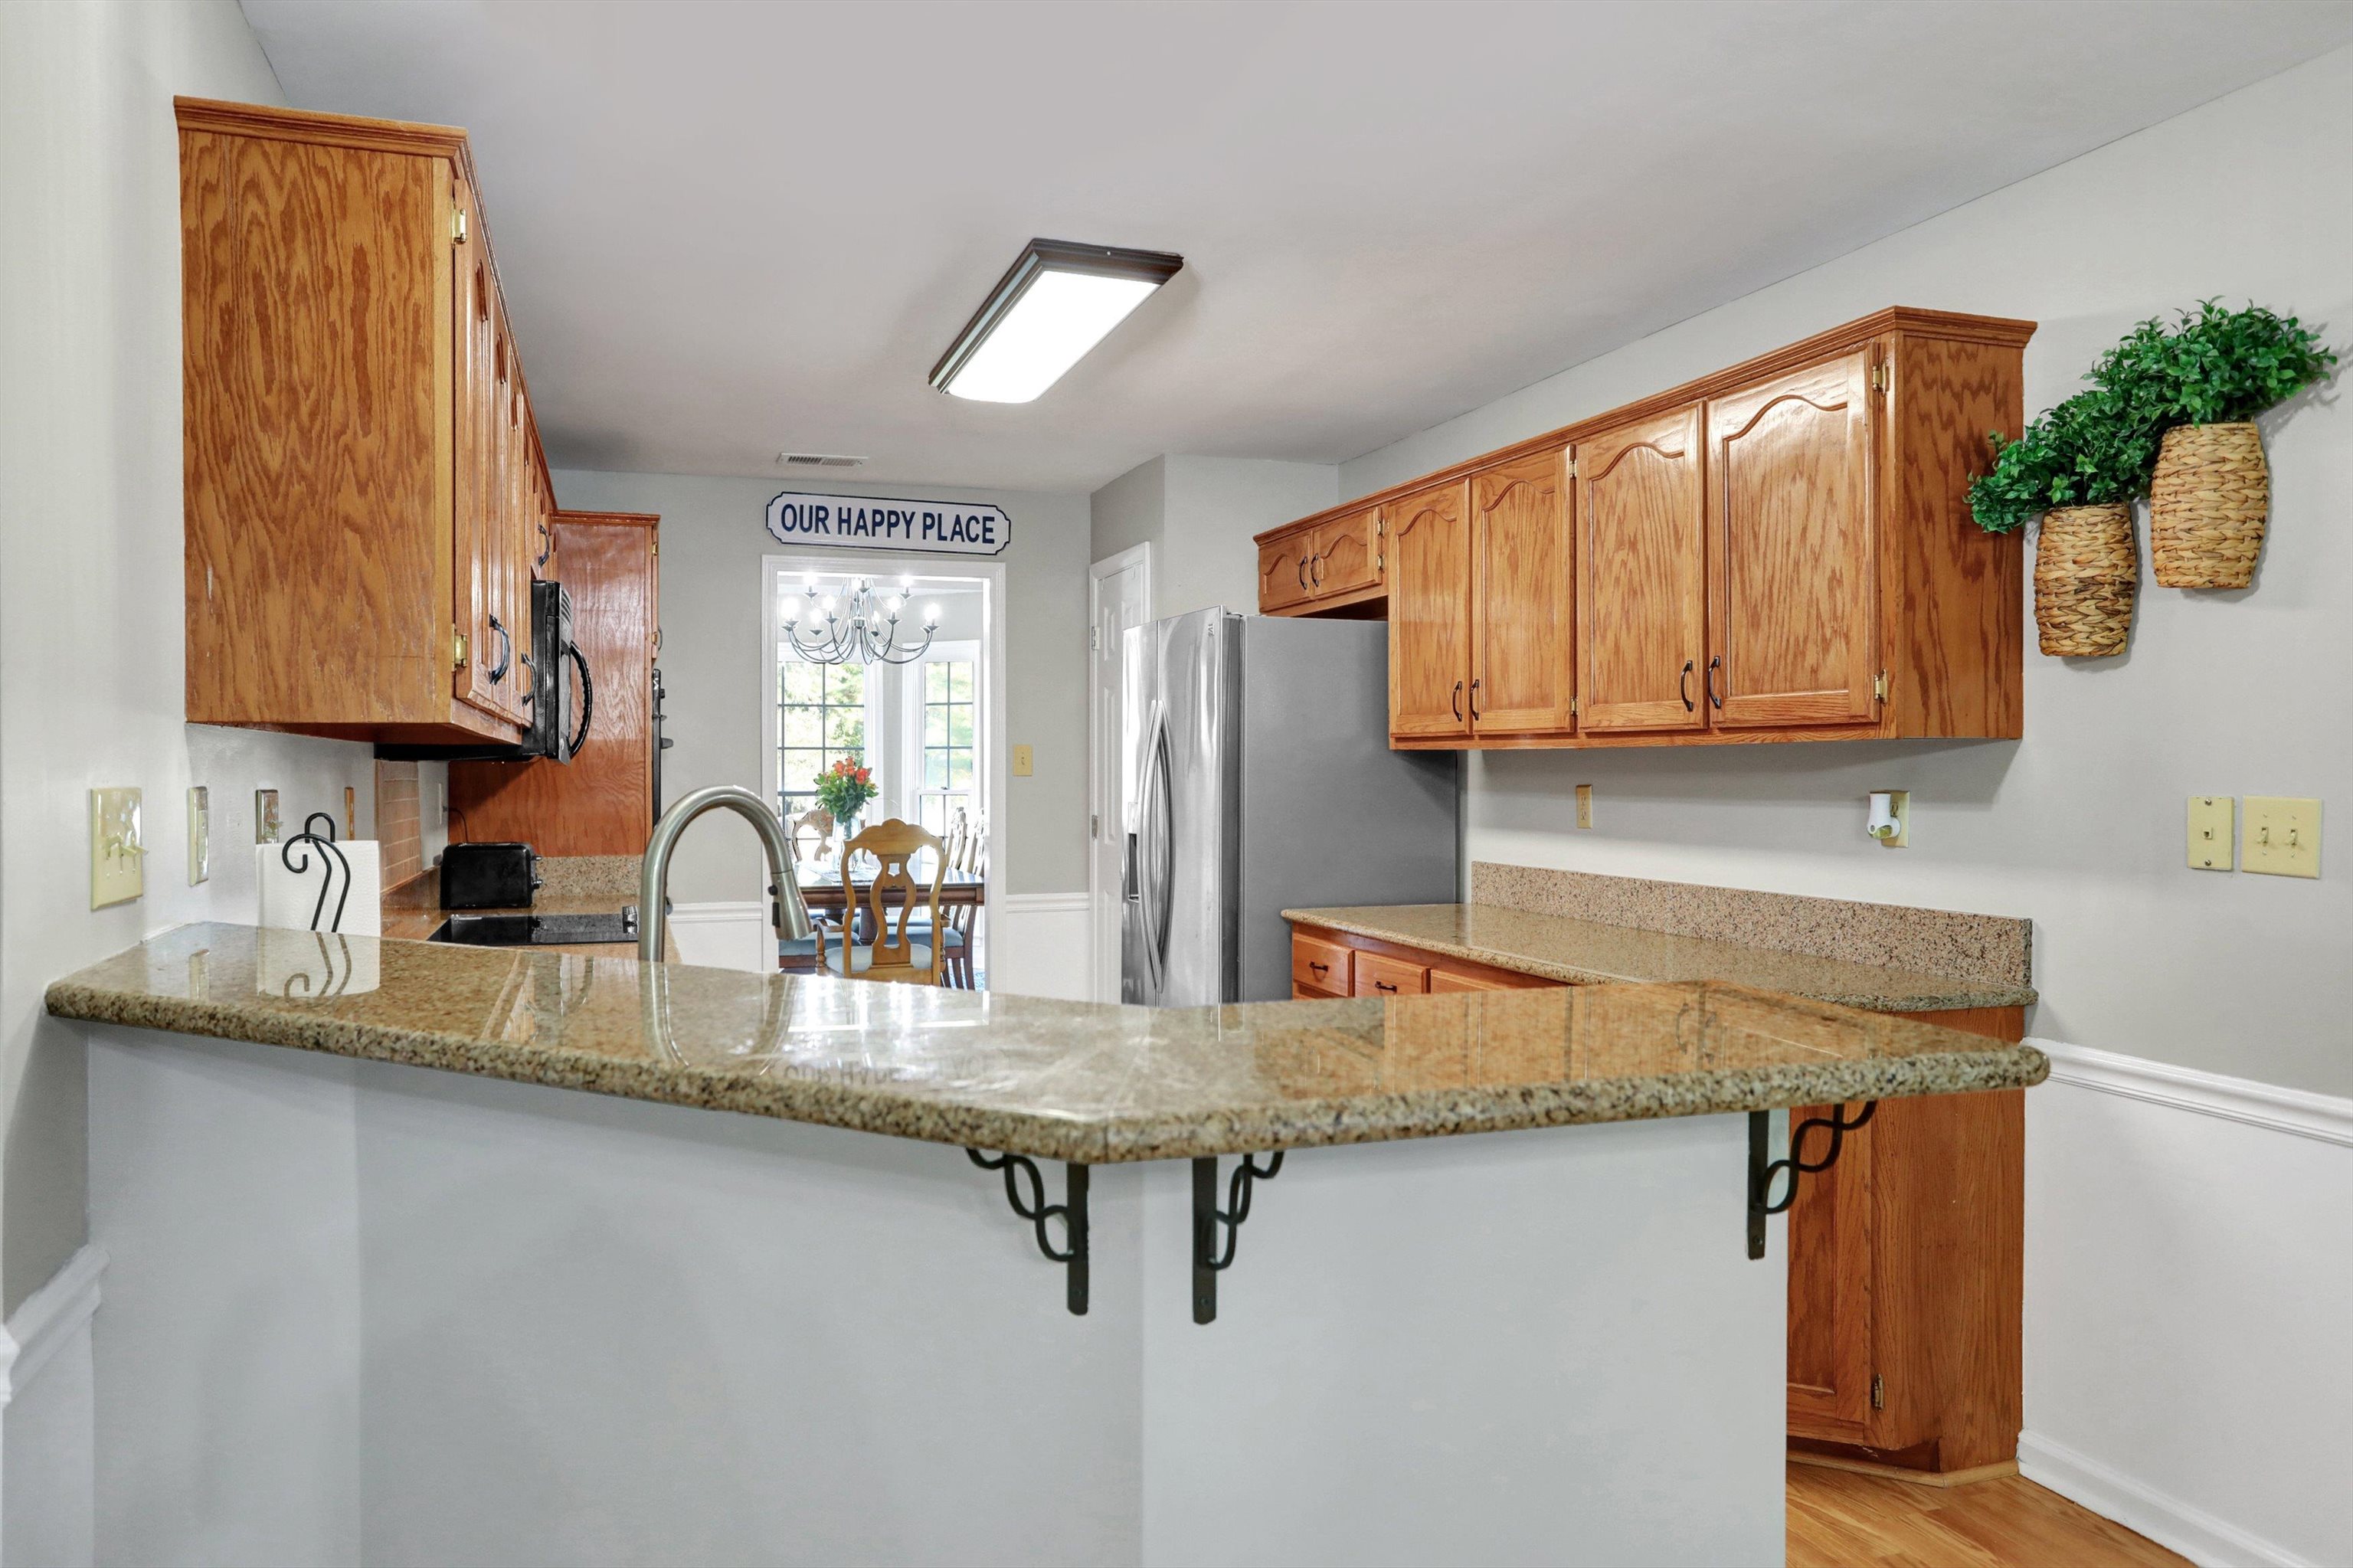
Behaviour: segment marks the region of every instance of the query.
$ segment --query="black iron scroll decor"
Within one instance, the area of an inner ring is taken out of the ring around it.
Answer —
[[[1047,1205],[1043,1178],[1036,1162],[1024,1155],[1007,1153],[991,1158],[967,1147],[967,1158],[983,1170],[1002,1171],[1007,1198],[1017,1215],[1031,1222],[1039,1250],[1050,1260],[1066,1266],[1066,1304],[1071,1315],[1083,1315],[1088,1311],[1089,1275],[1088,1199],[1090,1167],[1082,1163],[1065,1163],[1066,1192],[1064,1203]],[[1063,1222],[1064,1245],[1057,1248],[1049,1222],[1059,1216]]]
[[[281,850],[281,864],[296,875],[307,875],[311,863],[307,849],[299,862],[295,857],[299,845],[317,845],[322,857],[322,881],[309,927],[311,931],[340,931],[353,877],[348,860],[335,843],[333,819],[327,813],[320,810],[306,817],[302,832],[286,840]],[[335,891],[337,870],[342,874],[341,892],[337,896],[332,922],[322,927],[321,922],[330,893]],[[311,830],[314,822],[324,823],[324,836]]]
[[[1766,1247],[1767,1217],[1787,1212],[1794,1202],[1799,1175],[1824,1172],[1835,1163],[1841,1152],[1844,1136],[1868,1125],[1876,1110],[1876,1101],[1864,1102],[1858,1115],[1849,1120],[1843,1105],[1833,1107],[1829,1118],[1809,1118],[1797,1125],[1790,1135],[1788,1157],[1779,1160],[1769,1159],[1769,1112],[1750,1112],[1747,1213],[1747,1254],[1752,1260],[1764,1257]],[[1819,1159],[1806,1158],[1807,1136],[1817,1128],[1828,1129],[1830,1141]],[[1786,1171],[1788,1183],[1778,1202],[1770,1197],[1775,1178]]]
[[[1193,1265],[1192,1274],[1193,1318],[1197,1325],[1213,1322],[1217,1312],[1217,1275],[1234,1263],[1239,1229],[1250,1212],[1256,1181],[1271,1180],[1279,1174],[1284,1156],[1276,1150],[1262,1167],[1254,1156],[1246,1155],[1230,1174],[1227,1208],[1217,1207],[1218,1161],[1213,1156],[1192,1160]]]

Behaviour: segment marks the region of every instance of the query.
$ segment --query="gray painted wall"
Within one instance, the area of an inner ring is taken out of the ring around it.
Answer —
[[[283,95],[233,0],[89,2],[7,6],[0,58],[0,231],[11,236],[5,289],[0,289],[0,1312],[10,1311],[69,1258],[86,1235],[85,1031],[46,1017],[40,997],[48,981],[185,921],[255,917],[251,790],[276,786],[288,823],[321,809],[342,820],[343,787],[355,788],[363,832],[373,818],[373,767],[365,746],[185,725],[179,231],[174,93],[276,103]],[[123,784],[142,788],[147,857],[143,899],[95,912],[89,908],[88,789]],[[185,789],[211,789],[213,877],[195,888],[186,885]]]
[[[897,485],[790,484],[776,480],[563,471],[553,475],[560,503],[567,508],[640,511],[660,514],[660,606],[669,732],[679,743],[667,756],[666,797],[719,782],[762,788],[762,556],[794,554],[766,534],[763,517],[769,498],[786,489],[994,503],[1013,518],[1012,540],[1007,550],[1007,743],[1033,747],[1035,773],[1008,780],[1009,799],[993,811],[991,861],[1010,893],[1070,893],[1085,888],[1085,656],[1089,508],[1086,495]],[[702,823],[682,841],[673,871],[672,897],[681,903],[756,899],[763,882],[756,843],[746,827]],[[892,554],[890,563],[938,561],[947,570],[958,558]]]
[[[2027,652],[2025,739],[2015,743],[1823,744],[1694,749],[1483,754],[1468,768],[1468,851],[1478,858],[2032,916],[2036,923],[2037,1033],[2316,1091],[2353,1092],[2353,739],[2340,673],[2353,667],[2353,408],[2334,391],[2265,421],[2274,486],[2272,533],[2255,588],[2236,593],[2143,588],[2131,652],[2116,660],[2063,662]],[[1878,308],[1898,303],[2040,319],[2026,361],[2030,413],[2067,396],[2093,358],[2135,321],[2211,295],[2255,300],[2327,325],[2340,349],[2353,341],[2353,207],[2335,196],[2353,182],[2353,51],[2342,49],[1343,465],[1341,490],[1350,497],[1604,409]],[[2185,800],[2193,792],[2330,798],[2338,842],[2323,846],[2323,881],[2192,872],[2185,867]],[[1914,791],[1910,849],[1885,850],[1862,835],[1862,794],[1884,787]],[[1596,785],[1595,829],[1572,831],[1572,788]]]
[[[1339,470],[1334,465],[1171,454],[1151,460],[1099,490],[1091,497],[1092,557],[1099,560],[1148,539],[1155,547],[1154,594],[1155,616],[1166,617],[1219,604],[1244,614],[1256,612],[1255,534],[1331,505],[1338,500]]]

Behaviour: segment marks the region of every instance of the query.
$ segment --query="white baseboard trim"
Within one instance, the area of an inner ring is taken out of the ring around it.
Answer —
[[[2189,1559],[2203,1568],[2322,1568],[2319,1564],[2145,1485],[2086,1456],[2031,1432],[2021,1433],[2018,1449],[2019,1470],[2022,1476]]]
[[[2275,1131],[2353,1148],[2353,1100],[2238,1078],[2039,1037],[2027,1042],[2052,1057],[2051,1080]]]
[[[54,1277],[23,1302],[0,1330],[0,1408],[36,1380],[43,1367],[90,1321],[99,1304],[100,1280],[108,1261],[107,1254],[93,1245],[83,1245]]]

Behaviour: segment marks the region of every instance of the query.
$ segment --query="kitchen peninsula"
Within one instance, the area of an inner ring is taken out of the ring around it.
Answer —
[[[1160,1011],[368,938],[340,938],[375,989],[308,998],[278,993],[250,927],[200,924],[164,934],[51,987],[50,1011],[100,1025],[91,1068],[94,1224],[139,1289],[109,1321],[135,1464],[216,1454],[205,1482],[158,1480],[129,1535],[175,1559],[204,1539],[231,1558],[742,1560],[788,1538],[807,1561],[1747,1563],[1780,1561],[1785,1245],[1751,1256],[1752,1112],[2025,1086],[2048,1069],[2031,1047],[1723,984],[1608,986]],[[1083,1227],[1015,1213],[1024,1208],[1085,1202]],[[1004,1156],[1070,1163],[1059,1173],[976,1170]],[[262,1375],[295,1344],[302,1377]]]

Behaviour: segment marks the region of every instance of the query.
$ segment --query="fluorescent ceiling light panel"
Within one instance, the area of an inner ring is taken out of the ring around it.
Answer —
[[[1085,245],[1034,238],[999,282],[931,373],[931,385],[963,398],[1003,403],[1027,403],[1042,394],[1184,264],[1177,255]]]

